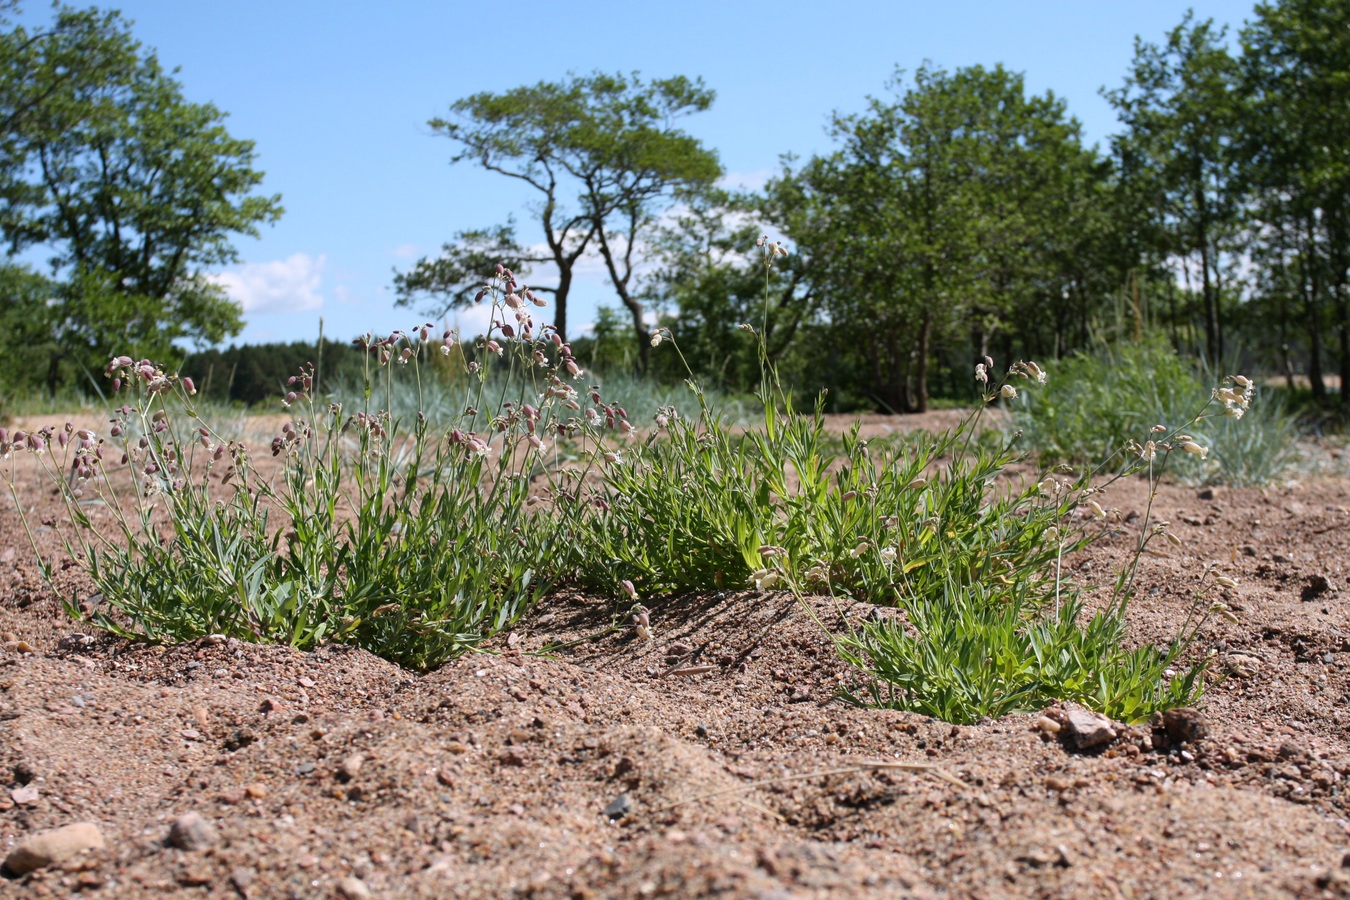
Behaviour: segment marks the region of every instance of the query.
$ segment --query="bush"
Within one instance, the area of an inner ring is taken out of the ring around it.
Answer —
[[[1186,362],[1164,340],[1108,345],[1091,353],[1079,353],[1057,365],[1055,378],[1016,408],[1011,424],[1024,434],[1045,465],[1063,462],[1080,465],[1098,465],[1120,451],[1127,441],[1157,425],[1172,426],[1192,418],[1197,397],[1204,396],[1213,379]],[[1190,427],[1190,434],[1211,448],[1211,464],[1188,470],[1179,476],[1190,483],[1221,482],[1239,486],[1270,484],[1297,462],[1295,420],[1283,403],[1259,394],[1241,422],[1225,417],[1216,406]]]

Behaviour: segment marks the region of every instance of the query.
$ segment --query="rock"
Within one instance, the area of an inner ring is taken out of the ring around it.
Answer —
[[[604,814],[611,819],[616,819],[621,818],[626,815],[631,811],[631,804],[626,792],[617,796],[604,810]]]
[[[10,791],[11,800],[17,805],[30,805],[36,803],[39,798],[39,790],[37,785],[26,785],[26,786],[14,789]]]
[[[1309,602],[1317,599],[1330,591],[1331,586],[1327,578],[1321,574],[1314,574],[1307,577],[1301,590],[1301,601]]]
[[[15,782],[21,785],[27,785],[35,779],[37,775],[37,771],[30,761],[22,760],[14,765],[13,772]]]
[[[345,783],[354,779],[359,773],[364,762],[364,756],[360,753],[354,753],[345,758],[339,766],[336,776],[338,780]]]
[[[355,877],[348,877],[339,881],[335,887],[336,896],[345,900],[364,900],[373,896],[363,881]]]
[[[1184,707],[1165,711],[1160,718],[1160,723],[1173,743],[1196,743],[1203,739],[1208,733],[1207,719],[1195,708]]]
[[[168,838],[169,845],[185,851],[198,851],[214,845],[219,839],[218,832],[212,823],[196,812],[189,812],[176,819],[171,827]]]
[[[15,876],[22,876],[38,869],[65,862],[86,851],[104,849],[105,841],[98,826],[91,822],[79,822],[32,835],[23,841],[6,856],[3,867]]]
[[[1070,742],[1078,749],[1088,749],[1108,743],[1116,738],[1117,734],[1112,723],[1108,718],[1080,707],[1066,706],[1064,717],[1066,734]]]
[[[1059,722],[1047,715],[1042,715],[1033,722],[1033,728],[1048,734],[1056,734],[1060,732],[1062,727]]]
[[[249,746],[256,740],[255,736],[251,730],[245,726],[234,730],[224,744],[226,750],[233,752]]]

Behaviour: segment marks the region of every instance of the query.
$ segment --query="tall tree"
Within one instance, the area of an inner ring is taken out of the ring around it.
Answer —
[[[823,312],[844,346],[860,356],[876,404],[897,411],[923,411],[928,405],[930,369],[936,346],[972,335],[980,352],[995,333],[1010,340],[1018,314],[1050,296],[1062,295],[1067,277],[1049,251],[1057,231],[1082,210],[1071,195],[1056,207],[1044,195],[1057,190],[1083,190],[1102,174],[1091,153],[1081,148],[1078,126],[1055,96],[1027,96],[1020,74],[976,66],[950,72],[922,67],[892,101],[873,100],[866,114],[836,119],[836,132],[843,146],[834,156],[812,160],[798,175],[803,193],[792,207],[790,232],[819,282]]]
[[[1242,33],[1244,94],[1246,98],[1244,156],[1263,227],[1258,235],[1258,254],[1280,276],[1266,280],[1275,299],[1297,296],[1309,341],[1309,371],[1316,396],[1326,394],[1321,374],[1321,333],[1327,318],[1332,323],[1340,369],[1341,403],[1350,410],[1350,73],[1350,2],[1339,0],[1282,0],[1256,5],[1256,17]]]
[[[237,260],[231,234],[257,234],[258,225],[280,217],[279,198],[253,195],[263,176],[253,168],[253,143],[233,138],[222,125],[224,115],[212,105],[186,102],[180,85],[131,35],[130,24],[117,13],[59,8],[50,28],[35,33],[18,26],[0,35],[0,123],[4,163],[0,168],[0,225],[11,254],[36,246],[51,249],[50,266],[58,287],[52,299],[56,351],[51,358],[48,382],[54,389],[62,357],[74,357],[87,365],[115,352],[171,355],[180,337],[213,343],[241,330],[240,309],[206,276],[207,269]]]
[[[676,191],[709,186],[722,172],[715,153],[676,126],[677,119],[709,108],[715,96],[700,80],[676,77],[645,82],[637,75],[592,74],[512,89],[501,94],[479,93],[453,103],[449,119],[432,119],[429,126],[461,147],[451,161],[472,160],[485,169],[526,184],[540,195],[535,211],[548,252],[532,255],[521,249],[511,231],[479,232],[447,247],[440,260],[423,259],[397,283],[402,304],[414,302],[419,294],[430,294],[443,300],[436,314],[467,299],[461,276],[472,253],[490,247],[512,253],[521,264],[551,263],[557,270],[557,284],[545,288],[555,295],[555,326],[566,335],[568,299],[578,261],[594,245],[605,265],[617,295],[630,314],[643,366],[648,352],[644,302],[636,281],[646,238]],[[492,235],[488,242],[474,242],[482,234]]]
[[[1232,251],[1242,228],[1235,142],[1239,121],[1237,98],[1238,64],[1224,46],[1225,29],[1214,27],[1212,20],[1195,23],[1190,12],[1160,47],[1136,38],[1135,56],[1123,87],[1105,94],[1118,111],[1127,131],[1117,139],[1118,153],[1131,155],[1137,163],[1131,171],[1154,197],[1169,256],[1180,263],[1188,280],[1193,262],[1200,284],[1208,358],[1216,363],[1224,352],[1222,302],[1225,253]]]

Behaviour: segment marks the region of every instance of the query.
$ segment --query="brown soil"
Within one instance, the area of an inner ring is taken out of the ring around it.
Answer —
[[[420,678],[359,650],[331,646],[307,655],[284,648],[204,641],[166,648],[71,636],[86,631],[40,583],[12,503],[0,503],[0,629],[10,641],[0,659],[0,855],[34,832],[83,821],[96,823],[107,847],[24,877],[0,879],[0,896],[341,896],[741,897],[904,896],[1349,896],[1350,620],[1350,481],[1322,479],[1272,491],[1164,487],[1156,505],[1186,545],[1147,559],[1131,620],[1135,640],[1165,640],[1184,618],[1200,566],[1214,560],[1241,582],[1230,597],[1240,621],[1208,624],[1196,650],[1216,654],[1203,709],[1208,736],[1164,749],[1147,727],[1126,728],[1110,745],[1078,753],[1033,726],[1034,714],[960,728],[912,714],[852,708],[837,697],[857,676],[838,659],[823,628],[870,612],[817,597],[806,609],[787,595],[741,592],[652,600],[654,642],[614,629],[609,601],[560,595],[487,647]],[[1128,556],[1125,530],[1069,562],[1074,579],[1103,584]],[[216,827],[204,849],[180,850],[167,840],[174,819],[193,811]],[[1116,485],[1102,505],[1142,513],[1144,484]],[[864,425],[879,434],[897,421],[879,418]],[[557,641],[575,641],[545,656],[532,652]]]

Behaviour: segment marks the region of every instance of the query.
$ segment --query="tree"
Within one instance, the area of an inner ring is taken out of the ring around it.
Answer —
[[[172,356],[179,338],[216,342],[241,330],[240,310],[206,274],[209,268],[238,260],[230,235],[256,235],[259,223],[275,221],[281,213],[279,198],[252,195],[264,175],[253,168],[254,143],[233,138],[222,125],[224,115],[212,105],[186,102],[180,84],[131,36],[130,25],[118,13],[60,8],[49,30],[33,33],[20,26],[0,36],[0,117],[5,164],[0,169],[0,224],[11,255],[33,246],[51,248],[50,266],[58,287],[52,300],[56,350],[51,358],[48,384],[55,389],[61,360],[69,356],[87,365],[117,353]]]
[[[1188,12],[1181,25],[1171,31],[1162,47],[1136,39],[1135,57],[1123,88],[1105,94],[1120,114],[1127,131],[1117,138],[1118,152],[1131,154],[1138,162],[1131,175],[1146,184],[1154,199],[1168,255],[1182,262],[1184,275],[1189,281],[1191,259],[1197,263],[1203,309],[1207,357],[1216,364],[1224,350],[1222,303],[1225,252],[1231,251],[1242,228],[1237,159],[1233,150],[1240,120],[1237,103],[1237,63],[1223,45],[1225,29],[1216,29],[1211,20],[1195,24]]]
[[[923,411],[928,405],[930,369],[937,347],[971,340],[981,356],[993,335],[1004,336],[1011,357],[1013,336],[1030,333],[1021,320],[1038,319],[1069,290],[1084,263],[1067,252],[1073,232],[1093,233],[1082,227],[1087,197],[1104,174],[1099,161],[1080,144],[1078,123],[1066,116],[1063,102],[1051,95],[1027,97],[1020,74],[974,66],[950,72],[922,67],[892,101],[873,99],[866,114],[836,118],[835,130],[843,145],[833,156],[814,159],[774,189],[781,192],[798,183],[796,199],[782,206],[788,231],[804,258],[839,353],[857,358],[866,382],[853,385],[882,408],[897,411]]]
[[[1257,5],[1255,18],[1242,33],[1244,114],[1243,157],[1261,226],[1257,234],[1255,254],[1272,273],[1262,281],[1266,299],[1275,302],[1281,326],[1296,297],[1308,336],[1309,372],[1314,394],[1320,399],[1325,393],[1321,369],[1322,331],[1328,318],[1336,338],[1341,378],[1341,404],[1350,410],[1350,1],[1281,0]]]
[[[437,316],[470,296],[461,277],[476,251],[492,246],[511,252],[522,266],[548,262],[557,269],[557,284],[545,289],[554,294],[555,326],[566,336],[568,299],[577,263],[593,244],[603,260],[618,297],[631,316],[639,346],[639,364],[645,367],[648,351],[643,299],[635,281],[645,239],[675,192],[709,185],[722,173],[716,155],[674,125],[680,117],[709,108],[715,95],[698,80],[679,77],[643,82],[639,76],[596,74],[512,89],[501,94],[479,93],[453,103],[450,118],[431,120],[430,128],[461,146],[452,161],[472,160],[484,168],[528,185],[541,196],[535,211],[548,252],[530,256],[516,244],[513,231],[470,232],[445,250],[440,260],[422,260],[396,283],[405,306],[423,293],[441,298],[443,305],[430,311]]]

